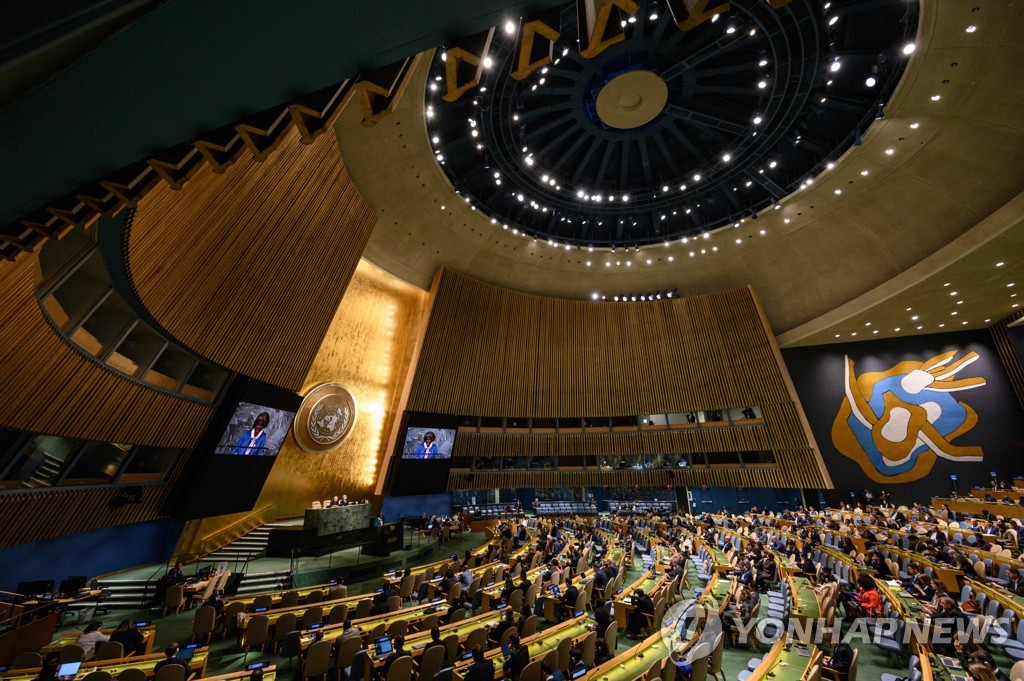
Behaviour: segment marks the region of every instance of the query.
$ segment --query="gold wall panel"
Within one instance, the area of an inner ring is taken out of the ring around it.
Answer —
[[[303,383],[303,393],[321,383],[336,382],[348,388],[358,403],[358,415],[353,430],[337,450],[321,454],[311,454],[301,450],[291,434],[286,440],[256,505],[265,520],[299,514],[314,500],[347,494],[350,499],[371,499],[377,471],[394,422],[427,300],[427,292],[412,286],[362,260],[357,268]],[[207,537],[238,522],[246,513],[202,520],[202,528],[188,528],[183,536]],[[193,547],[179,547],[179,554],[189,551]]]
[[[180,191],[160,184],[139,202],[128,242],[129,268],[140,298],[157,321],[185,346],[210,359],[247,376],[292,389],[300,388],[359,260],[375,219],[373,212],[355,189],[343,165],[334,135],[321,135],[308,145],[301,144],[297,129],[284,133],[279,149],[262,163],[245,156],[220,175],[205,164]]]

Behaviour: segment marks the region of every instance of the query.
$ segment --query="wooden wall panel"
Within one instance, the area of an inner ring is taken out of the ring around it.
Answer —
[[[716,484],[831,486],[778,350],[753,291],[748,287],[688,298],[621,304],[547,298],[490,285],[445,269],[435,281],[431,314],[407,404],[407,410],[466,416],[607,417],[760,406],[764,415],[764,426],[628,433],[563,435],[461,434],[455,447],[457,456],[611,455],[752,450],[774,451],[778,465],[770,469],[745,469],[737,473],[716,473]],[[478,478],[486,479],[519,473],[481,473]],[[603,475],[607,473],[583,471],[577,475]]]
[[[67,343],[50,324],[40,309],[35,293],[38,255],[32,255],[0,268],[0,407],[0,424],[50,434],[104,441],[188,448],[193,446],[202,434],[212,413],[211,407],[158,391],[132,381],[104,367]]]
[[[1012,387],[1020,405],[1024,410],[1024,369],[1007,334],[1008,325],[1024,316],[1024,309],[990,326],[989,330],[1002,363],[1008,374]]]
[[[359,259],[376,217],[351,182],[341,160],[335,135],[321,135],[308,145],[301,144],[297,130],[286,132],[278,150],[262,163],[245,157],[221,175],[205,164],[181,191],[161,184],[139,202],[129,241],[129,260],[132,277],[140,297],[156,320],[187,347],[229,368],[270,383],[294,389],[301,387]]]

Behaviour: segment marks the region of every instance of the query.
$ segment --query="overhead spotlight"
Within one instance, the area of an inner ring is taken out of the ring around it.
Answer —
[[[876,84],[876,79],[870,76],[866,79],[865,84],[868,87],[874,87]]]
[[[511,34],[515,33],[516,28],[516,24],[510,20],[505,23],[504,28],[506,33]]]
[[[838,72],[841,67],[841,63],[838,57],[832,62],[829,68],[831,72]]]
[[[839,18],[838,16],[834,16],[829,20],[828,24],[829,26],[833,26],[838,22]]]
[[[902,49],[902,53],[905,55],[910,55],[915,51],[916,47],[915,43],[906,43]]]

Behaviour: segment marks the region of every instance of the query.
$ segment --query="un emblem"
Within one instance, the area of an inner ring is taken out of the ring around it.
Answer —
[[[302,449],[310,453],[325,453],[338,447],[350,433],[356,421],[356,405],[354,397],[344,386],[336,383],[326,383],[315,387],[304,398],[294,420],[294,433],[297,442]]]
[[[953,394],[987,385],[983,377],[955,377],[979,357],[974,351],[954,362],[955,350],[922,361],[903,361],[884,372],[869,372],[856,377],[853,360],[846,356],[844,389],[846,394],[832,427],[832,442],[842,454],[857,462],[871,479],[879,483],[896,484],[921,479],[931,471],[938,456],[953,461],[972,462],[982,461],[983,453],[980,447],[955,445],[952,441],[976,427],[979,415],[969,405],[957,399]]]

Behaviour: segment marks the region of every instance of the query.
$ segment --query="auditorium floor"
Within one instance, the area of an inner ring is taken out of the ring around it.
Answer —
[[[895,668],[885,653],[875,646],[853,643],[860,651],[858,677],[861,681],[876,681],[886,672],[904,676],[908,673],[905,664]],[[160,650],[172,641],[182,642],[189,640],[194,610],[158,619],[154,651]],[[233,640],[222,641],[216,638],[210,648],[207,675],[237,671],[244,666],[245,659]],[[470,534],[441,547],[433,546],[425,557],[419,556],[417,551],[402,552],[404,557],[394,554],[388,561],[388,568],[416,555],[415,564],[428,562],[452,553],[459,553],[480,543],[483,535]],[[735,648],[726,646],[723,656],[723,670],[726,681],[732,681],[743,671],[747,670],[749,660],[760,656],[765,651],[755,652],[746,647]],[[125,617],[137,619],[150,619],[154,615],[148,610],[113,610],[101,619],[106,626],[112,626]],[[348,581],[350,594],[371,593],[379,584],[379,570],[373,576],[359,581]],[[269,659],[287,669],[288,660],[271,655],[250,654],[247,660]],[[625,652],[634,642],[620,635],[617,653]],[[639,561],[627,571],[627,584],[639,575]],[[1008,659],[1001,654],[996,656],[1001,668],[1008,672],[1010,665]],[[693,585],[700,585],[696,571],[691,562],[689,582]],[[767,610],[766,596],[762,596],[762,609]]]

